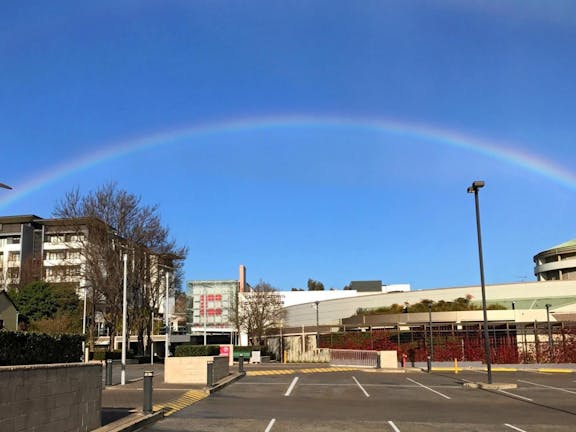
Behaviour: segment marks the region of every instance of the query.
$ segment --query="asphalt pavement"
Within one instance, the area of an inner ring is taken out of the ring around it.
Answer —
[[[487,377],[483,370],[447,371],[437,371],[430,374],[412,369],[413,373],[388,373],[384,371],[340,368],[336,370],[325,365],[277,365],[272,364],[247,368],[247,376],[210,396],[177,410],[167,417],[142,429],[149,432],[188,431],[215,432],[231,428],[236,432],[280,432],[297,430],[301,432],[354,431],[428,432],[477,431],[564,432],[573,431],[576,423],[576,374],[565,368],[561,371],[539,371],[536,367],[529,371],[507,371],[505,367],[494,373],[494,382],[515,384],[516,388],[505,390],[468,389],[463,385],[468,382],[485,382]]]

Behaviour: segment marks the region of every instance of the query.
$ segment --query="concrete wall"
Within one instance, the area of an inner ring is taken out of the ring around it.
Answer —
[[[474,303],[481,302],[482,295],[480,286],[432,289],[397,293],[379,293],[353,297],[321,301],[318,310],[319,325],[339,325],[342,319],[355,315],[358,308],[373,308],[405,303],[414,304],[426,299],[437,301],[441,300],[452,301],[457,298],[472,295]],[[555,308],[562,307],[576,312],[576,281],[550,281],[546,282],[530,282],[490,285],[486,286],[486,296],[488,303],[498,303],[512,309],[511,303],[516,302],[516,309],[540,310],[540,316],[545,315],[544,304],[551,303]],[[285,307],[286,315],[283,327],[316,326],[316,311],[311,303]],[[517,316],[517,322],[522,319]]]
[[[379,351],[380,361],[380,367],[383,368],[398,368],[397,351]]]
[[[164,370],[164,379],[166,383],[187,384],[207,384],[207,366],[208,362],[213,362],[214,382],[215,382],[229,375],[229,371],[228,356],[200,356],[196,357],[170,357],[165,359]]]
[[[101,408],[102,370],[99,364],[72,363],[68,364],[13,366],[0,367],[0,431],[5,432],[37,431],[48,432],[81,432],[93,430],[101,425]]]

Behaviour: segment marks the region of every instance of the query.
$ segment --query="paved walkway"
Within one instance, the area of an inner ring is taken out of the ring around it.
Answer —
[[[106,425],[128,415],[142,411],[144,399],[143,379],[144,371],[153,371],[153,411],[159,411],[165,407],[167,412],[172,411],[180,399],[185,396],[187,400],[193,396],[195,402],[208,395],[204,387],[186,384],[168,384],[164,382],[163,369],[163,364],[147,365],[127,365],[126,374],[126,385],[120,385],[120,366],[115,364],[114,368],[113,379],[114,386],[103,386],[102,397],[102,425]]]

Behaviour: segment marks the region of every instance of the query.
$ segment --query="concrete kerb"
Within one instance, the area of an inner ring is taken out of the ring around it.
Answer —
[[[147,425],[157,421],[164,417],[164,411],[159,411],[157,412],[148,414],[142,413],[135,413],[92,431],[93,432],[126,432],[135,431]]]
[[[423,369],[417,368],[407,367],[405,368],[385,368],[359,369],[360,371],[370,373],[394,373],[398,374],[407,373],[421,373]]]
[[[518,384],[512,383],[494,383],[472,382],[466,382],[461,385],[465,388],[474,389],[493,390],[497,390],[516,389]]]
[[[227,376],[222,379],[217,383],[213,386],[209,388],[206,388],[206,393],[211,394],[215,392],[220,390],[230,384],[244,377],[247,374],[244,372],[238,372]]]
[[[493,367],[491,372],[522,372],[545,373],[576,373],[576,369],[560,368],[541,368],[519,367]],[[452,367],[432,367],[431,372],[453,372],[472,371],[487,372],[486,367],[460,367],[456,368]],[[420,371],[427,372],[427,368],[420,368]]]

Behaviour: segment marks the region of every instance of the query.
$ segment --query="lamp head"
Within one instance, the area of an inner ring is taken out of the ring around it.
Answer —
[[[468,187],[467,192],[469,193],[473,193],[477,192],[477,190],[484,187],[485,183],[484,181],[474,181],[470,187]]]

